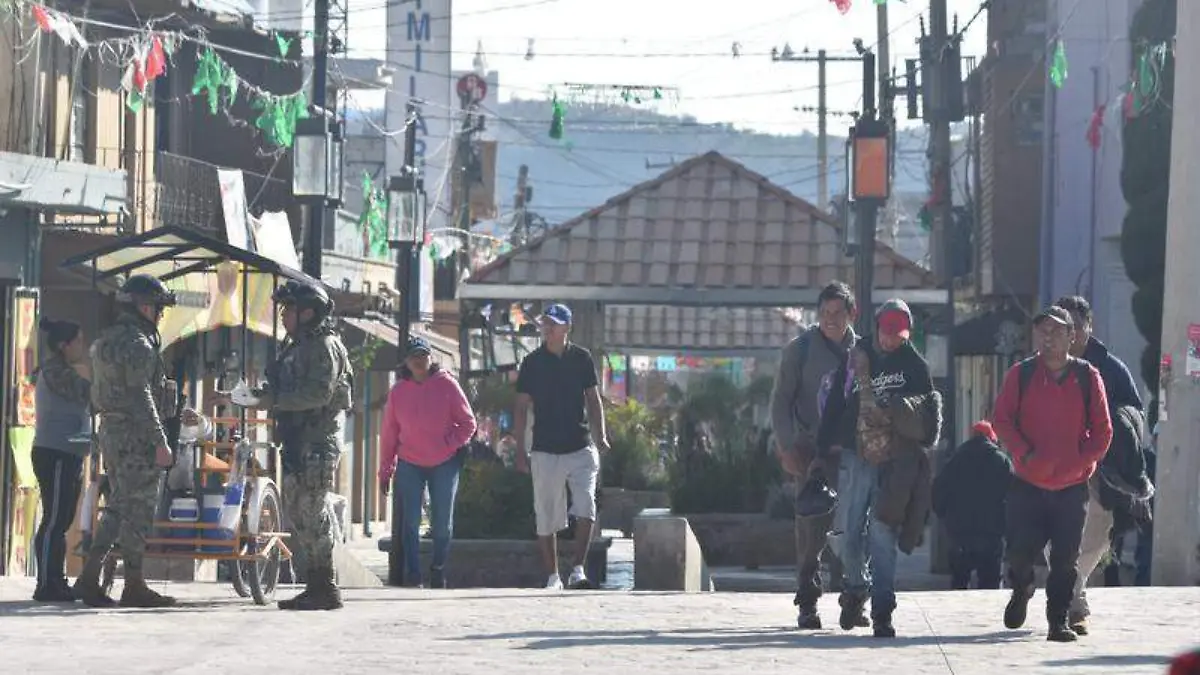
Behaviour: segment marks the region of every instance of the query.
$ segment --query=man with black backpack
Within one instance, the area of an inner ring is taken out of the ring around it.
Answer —
[[[1112,441],[1113,431],[1104,383],[1095,367],[1068,354],[1075,336],[1075,322],[1068,311],[1054,305],[1040,312],[1032,321],[1038,353],[1009,369],[995,406],[994,429],[1013,459],[1015,478],[1007,503],[1007,554],[1012,595],[1003,615],[1006,627],[1013,630],[1025,624],[1028,603],[1034,593],[1034,566],[1048,542],[1050,548],[1047,599],[1048,640],[1058,642],[1072,642],[1078,638],[1067,622],[1073,596],[1089,497],[1088,482]]]
[[[851,325],[858,315],[854,297],[849,285],[835,281],[827,285],[818,296],[818,323],[809,328],[783,348],[771,402],[772,423],[777,454],[785,471],[796,478],[803,487],[797,496],[795,525],[798,589],[793,602],[798,608],[798,625],[799,629],[816,630],[822,627],[816,604],[823,592],[819,571],[821,553],[825,550],[836,496],[837,458],[819,456],[816,440],[819,417],[818,395],[823,378],[844,363],[857,338]],[[858,617],[858,625],[866,625],[866,616]]]

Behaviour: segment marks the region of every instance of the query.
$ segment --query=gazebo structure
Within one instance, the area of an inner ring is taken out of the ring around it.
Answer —
[[[813,310],[821,287],[837,278],[853,284],[853,259],[844,255],[839,223],[828,214],[744,166],[714,151],[692,158],[561,225],[540,238],[511,251],[478,270],[458,288],[464,303],[462,345],[484,341],[487,330],[505,331],[512,304],[521,304],[523,314],[538,311],[541,303],[569,303],[576,315],[572,339],[597,351],[647,354],[691,352],[711,356],[763,356],[776,353],[797,332],[798,310]],[[942,332],[927,321],[942,314],[946,297],[931,273],[883,244],[876,244],[874,304],[895,296],[908,301],[928,335]]]

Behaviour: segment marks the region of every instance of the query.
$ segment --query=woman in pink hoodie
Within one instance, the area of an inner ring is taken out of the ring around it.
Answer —
[[[403,508],[403,543],[406,584],[413,586],[421,586],[419,535],[423,495],[427,485],[429,490],[433,544],[434,548],[429,583],[432,588],[445,588],[445,569],[453,528],[453,514],[462,459],[459,449],[473,437],[477,424],[465,394],[455,379],[432,362],[430,346],[425,340],[413,337],[408,342],[401,377],[390,392],[384,413],[381,435],[379,478],[382,492],[387,495],[393,475]]]

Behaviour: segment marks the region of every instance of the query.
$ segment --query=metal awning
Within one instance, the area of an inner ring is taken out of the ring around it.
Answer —
[[[149,274],[161,280],[166,281],[194,273],[207,273],[223,262],[241,263],[248,273],[269,274],[306,283],[319,284],[332,291],[328,286],[299,271],[256,253],[239,248],[188,229],[172,226],[165,226],[133,236],[120,239],[99,248],[70,257],[61,263],[61,267],[82,272],[98,283],[113,285],[123,276],[133,274]]]
[[[83,163],[9,152],[0,152],[0,204],[74,215],[118,215],[127,208],[125,170],[106,168]]]

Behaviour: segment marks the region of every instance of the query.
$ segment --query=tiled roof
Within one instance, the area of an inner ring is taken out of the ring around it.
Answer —
[[[853,259],[842,254],[838,225],[825,213],[758,174],[714,151],[685,161],[656,178],[634,187],[480,269],[463,285],[464,297],[482,297],[503,287],[527,287],[532,300],[540,289],[566,300],[585,297],[562,297],[586,289],[595,294],[587,298],[628,304],[703,305],[704,295],[712,297],[711,305],[762,305],[795,306],[812,302],[822,285],[833,279],[853,280]],[[882,243],[876,249],[875,285],[879,291],[936,288],[932,275]],[[733,303],[731,292],[747,301]]]
[[[685,307],[650,305],[607,305],[605,309],[605,347],[615,351],[715,351],[720,352],[778,350],[801,331],[800,323],[781,309],[760,307]]]

